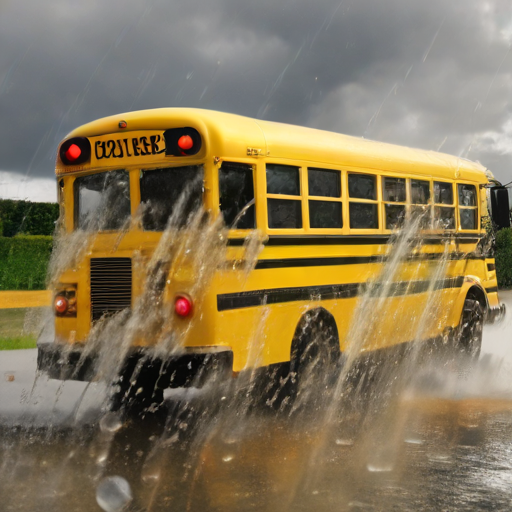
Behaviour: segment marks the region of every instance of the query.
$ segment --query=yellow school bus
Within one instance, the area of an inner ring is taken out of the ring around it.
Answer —
[[[420,217],[420,242],[401,267],[388,291],[387,317],[357,350],[362,353],[402,346],[416,339],[428,294],[436,293],[436,313],[420,333],[422,341],[457,332],[461,350],[477,354],[480,349],[482,319],[491,320],[504,311],[499,302],[494,260],[484,247],[489,173],[479,164],[445,154],[380,143],[329,132],[198,109],[168,108],[119,114],[92,122],[73,130],[59,146],[56,167],[63,234],[59,268],[54,274],[55,339],[39,345],[39,368],[56,378],[91,379],[97,375],[98,354],[107,346],[120,347],[114,360],[123,376],[136,371],[152,384],[150,398],[136,385],[138,397],[156,401],[163,396],[152,388],[189,385],[216,369],[235,375],[247,369],[282,367],[300,374],[302,357],[313,337],[317,346],[310,354],[326,364],[349,349],[351,325],[359,300],[386,266],[397,230],[405,220]],[[134,379],[124,378],[123,396],[133,398]],[[433,278],[432,267],[444,259],[443,272]]]

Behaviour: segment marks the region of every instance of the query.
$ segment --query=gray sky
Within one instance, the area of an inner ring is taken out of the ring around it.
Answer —
[[[0,195],[13,195],[9,179],[27,194],[35,178],[52,178],[57,144],[72,128],[96,118],[132,110],[168,106],[187,106],[221,110],[259,118],[326,129],[377,140],[448,152],[482,162],[504,182],[512,181],[512,2],[506,0],[227,0],[0,0],[0,172]]]

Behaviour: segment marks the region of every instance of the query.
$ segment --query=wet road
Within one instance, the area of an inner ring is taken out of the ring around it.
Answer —
[[[314,403],[292,413],[272,414],[263,409],[249,407],[222,388],[168,392],[165,408],[144,420],[121,418],[102,410],[106,389],[99,384],[63,383],[40,378],[35,381],[35,351],[3,352],[0,361],[0,429],[0,511],[99,511],[98,496],[105,510],[113,510],[123,495],[129,511],[278,510],[325,511],[338,510],[508,510],[512,509],[512,292],[501,293],[509,312],[503,323],[486,327],[480,361],[474,368],[463,371],[452,362],[427,364],[416,371],[412,383],[396,388],[391,385],[337,402],[336,410],[325,411]],[[115,475],[123,480],[104,480]],[[125,480],[129,491],[122,493]]]

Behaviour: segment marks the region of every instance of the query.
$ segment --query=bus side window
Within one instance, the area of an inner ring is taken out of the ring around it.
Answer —
[[[266,164],[267,193],[268,225],[270,229],[298,229],[302,228],[302,209],[300,191],[300,176],[298,167],[275,164]]]
[[[423,229],[429,229],[431,225],[430,195],[430,182],[425,180],[410,179],[411,205],[411,217],[414,219],[419,218],[419,226]]]
[[[398,227],[402,224],[405,217],[406,205],[406,180],[402,178],[382,177],[382,188],[384,207],[385,229],[390,230]]]
[[[343,228],[341,194],[341,172],[337,170],[333,170],[312,168],[308,168],[308,192],[309,216],[310,228],[315,229],[338,229]]]
[[[351,229],[378,229],[377,191],[376,180],[376,176],[365,174],[355,174],[350,173],[348,176],[349,202],[349,220]],[[365,200],[365,202],[359,201],[355,202],[353,199]]]
[[[465,230],[473,230],[478,229],[477,212],[478,209],[477,202],[476,186],[464,184],[458,184],[458,193],[459,213],[460,229]]]
[[[455,213],[453,187],[453,183],[434,181],[434,220],[436,229],[450,230],[455,228]]]
[[[226,226],[235,229],[251,229],[255,228],[255,216],[253,172],[252,166],[246,164],[227,162],[223,162],[219,172],[219,189],[220,207]]]

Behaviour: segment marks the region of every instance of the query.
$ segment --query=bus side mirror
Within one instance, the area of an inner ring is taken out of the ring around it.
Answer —
[[[508,191],[505,187],[494,187],[490,189],[491,201],[491,211],[493,223],[496,225],[497,229],[508,228],[511,226],[510,219],[510,209]]]

